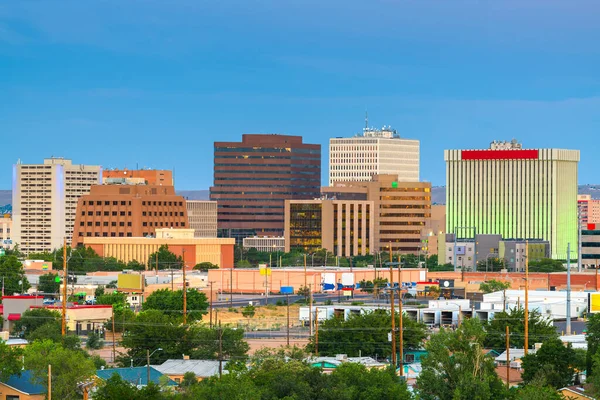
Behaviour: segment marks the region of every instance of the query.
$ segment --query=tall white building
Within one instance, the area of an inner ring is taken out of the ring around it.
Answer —
[[[400,138],[396,131],[389,127],[384,126],[382,129],[364,128],[363,133],[350,138],[331,138],[329,146],[329,185],[332,186],[333,182],[348,181],[369,181],[373,175],[384,174],[398,175],[398,181],[413,182],[419,182],[420,142],[417,140]]]
[[[446,172],[446,232],[472,237],[473,233],[482,234],[499,234],[505,239],[541,239],[550,242],[551,257],[563,259],[567,257],[567,244],[571,244],[571,258],[577,257],[577,204],[579,151],[558,149],[523,149],[518,142],[493,142],[488,150],[445,150]]]
[[[189,227],[194,230],[194,237],[210,237],[214,238],[217,237],[217,201],[191,200],[186,200],[186,204],[189,222]]]
[[[75,165],[69,159],[54,158],[44,159],[44,164],[23,164],[19,163],[13,166],[13,183],[12,194],[13,220],[12,239],[14,244],[18,244],[21,251],[27,254],[35,252],[51,251],[62,246],[64,238],[70,245],[72,236],[78,199],[83,195],[88,194],[91,186],[101,184],[101,166]]]

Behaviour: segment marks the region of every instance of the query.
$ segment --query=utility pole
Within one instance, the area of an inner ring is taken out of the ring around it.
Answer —
[[[184,248],[182,252],[183,256],[182,262],[183,280],[183,324],[185,325],[187,321],[187,295],[186,297],[187,292],[186,271],[185,258],[185,254],[186,250]]]
[[[571,275],[570,252],[570,243],[568,243],[567,252],[567,288],[566,311],[566,335],[571,335]]]
[[[580,207],[578,203],[578,272],[581,273],[582,269],[582,241],[581,234],[582,236],[581,219],[581,205]]]
[[[67,286],[68,282],[67,271],[67,243],[66,238],[64,238],[63,247],[63,290],[62,309],[61,332],[63,337],[67,334],[66,324],[66,319],[67,297]]]
[[[312,314],[313,316],[312,305],[312,284],[310,284],[308,285],[309,291],[309,335],[312,336],[313,334],[313,321]]]
[[[113,359],[112,357],[113,363],[114,363],[116,358],[115,331],[115,321],[114,308],[114,304],[112,307],[112,352]]]
[[[307,256],[308,255],[304,254],[304,286],[306,289],[307,285]]]
[[[319,320],[318,307],[316,307],[315,320],[315,356],[318,356],[319,353],[318,348],[318,342],[319,324]]]
[[[508,390],[510,387],[510,350],[509,343],[510,345],[509,332],[509,327],[507,324],[506,329],[506,353],[507,361],[506,365],[507,381],[506,385]]]
[[[230,269],[230,307],[233,308],[233,270],[234,266],[232,265]]]
[[[171,288],[173,293],[174,289],[174,279],[173,272],[174,272],[171,266]]]
[[[394,369],[394,371],[397,366],[396,357],[396,348],[395,325],[395,312],[394,305],[395,301],[394,296],[394,284],[392,260],[392,252],[391,241],[389,247],[389,253],[390,263],[389,267],[390,273],[390,295],[391,317],[391,328],[392,350],[392,362]]]
[[[52,396],[52,383],[51,370],[51,366],[49,363],[48,368],[48,400],[51,400]]]
[[[287,345],[289,348],[290,344],[290,317],[289,300],[289,296],[290,295],[286,294],[287,316]]]
[[[218,325],[219,345],[219,378],[223,377],[222,376],[222,363],[223,359],[222,354],[222,334],[221,323],[220,320]]]
[[[528,241],[526,241],[525,262],[525,296],[524,319],[524,355],[528,355],[529,341],[529,326],[528,295],[529,285],[528,266],[529,262],[528,257],[528,251],[529,247],[528,245]]]
[[[158,266],[158,250],[156,253],[156,263],[155,261],[156,267],[156,274],[158,274],[159,267]]]
[[[399,254],[398,272],[399,288],[398,286],[399,292],[398,300],[399,312],[399,355],[400,373],[400,377],[403,378],[403,317],[403,310],[402,289],[401,266],[402,262]]]
[[[209,318],[210,318],[209,322],[209,326],[212,330],[212,323],[213,319],[212,317],[213,311],[212,313],[213,307],[213,285],[214,281],[210,281],[209,283],[210,287],[210,293],[209,312]]]
[[[150,381],[150,353],[148,348],[147,350],[147,385],[149,385]]]

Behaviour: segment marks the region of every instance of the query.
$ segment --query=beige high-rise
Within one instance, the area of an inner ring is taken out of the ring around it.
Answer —
[[[54,158],[45,159],[43,164],[23,164],[19,163],[13,166],[13,215],[13,228],[12,235],[13,243],[19,245],[20,250],[27,254],[35,252],[51,251],[62,246],[64,238],[70,245],[72,236],[78,199],[83,195],[88,194],[92,185],[98,185],[101,181],[101,167],[88,165],[73,165],[70,159]]]
[[[217,237],[217,201],[186,200],[186,204],[188,215],[190,228],[194,229],[194,237]]]
[[[396,176],[395,180],[407,182],[419,182],[420,141],[401,138],[391,127],[385,127],[381,130],[368,128],[363,129],[363,134],[348,138],[331,138],[329,146],[329,185],[332,186],[334,182],[353,181],[370,181],[372,176],[379,174],[392,174]]]

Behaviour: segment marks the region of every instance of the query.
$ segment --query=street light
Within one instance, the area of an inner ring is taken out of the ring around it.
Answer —
[[[155,352],[164,350],[161,348],[156,348],[151,354],[148,349],[147,352],[147,386],[150,382],[150,358]],[[132,362],[133,364],[133,359]]]

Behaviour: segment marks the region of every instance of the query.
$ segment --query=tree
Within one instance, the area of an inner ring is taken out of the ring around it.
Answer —
[[[74,248],[67,246],[67,266],[69,273],[76,272],[94,272],[104,267],[104,260],[90,247],[83,246]],[[62,269],[63,263],[63,249],[62,247],[54,251],[55,262],[53,264],[53,269]]]
[[[121,376],[116,373],[104,382],[101,383],[94,394],[94,400],[113,400],[117,399],[138,400],[158,400],[175,398],[169,394],[161,392],[161,388],[157,385],[151,382],[146,386],[139,389],[132,384],[122,379]]]
[[[104,346],[104,342],[99,334],[94,332],[90,332],[88,336],[86,343],[86,347],[89,349],[95,350],[100,349]]]
[[[68,400],[81,398],[76,389],[78,384],[89,380],[95,375],[95,367],[93,361],[81,351],[66,349],[60,345],[48,340],[42,341],[35,341],[25,348],[25,368],[31,370],[36,383],[43,385],[47,391],[48,385],[48,364],[52,365],[52,398]]]
[[[511,284],[508,282],[498,281],[493,279],[486,282],[481,283],[479,289],[484,293],[490,293],[500,291],[511,288]]]
[[[191,387],[189,399],[218,400],[226,399],[231,400],[262,400],[260,389],[257,388],[251,376],[246,373],[241,374],[237,373],[226,374],[221,377],[212,377],[202,381],[197,385]]]
[[[515,399],[518,400],[565,400],[565,398],[554,389],[548,386],[541,386],[534,384],[529,384],[519,389],[516,394]]]
[[[256,312],[256,307],[252,305],[246,305],[242,310],[242,315],[247,318],[253,318]]]
[[[301,287],[297,290],[297,294],[304,297],[305,304],[306,303],[308,303],[310,295],[310,288],[306,286],[299,286]]]
[[[247,260],[240,260],[235,263],[236,268],[251,268],[254,266]]]
[[[426,264],[426,268],[429,269],[437,267],[439,264],[439,259],[437,254],[435,254],[428,257],[427,256]]]
[[[43,252],[39,253],[30,253],[27,255],[27,259],[30,260],[39,260],[49,262],[54,261],[54,253],[52,252]]]
[[[192,386],[197,384],[198,382],[197,378],[194,372],[188,371],[183,376],[182,380],[180,384],[180,387],[184,388],[188,388]]]
[[[221,355],[224,359],[232,361],[242,361],[246,359],[249,348],[248,344],[244,339],[244,330],[226,327],[219,327],[211,328],[197,325],[190,327],[186,336],[188,339],[192,358],[197,359],[219,359],[219,341],[221,341]]]
[[[384,357],[391,356],[391,344],[388,340],[388,333],[391,329],[391,317],[389,312],[385,310],[376,310],[360,315],[352,315],[346,320],[342,318],[334,318],[326,320],[319,328],[319,353],[325,355],[346,354],[350,356],[366,355],[373,356],[378,355]],[[404,315],[403,320],[403,337],[405,349],[420,349],[426,336],[426,329],[424,324],[415,321]],[[314,336],[307,347],[308,352],[314,352]],[[399,315],[395,315],[397,328],[399,325]],[[399,349],[399,335],[396,335],[397,347]]]
[[[0,257],[0,277],[3,277],[4,287],[4,295],[12,295],[16,293],[23,293],[28,291],[31,286],[28,281],[25,275],[25,272],[21,263],[16,256],[5,256]]]
[[[484,342],[486,347],[500,350],[505,348],[505,334],[506,326],[509,326],[510,336],[510,345],[519,348],[523,348],[524,344],[524,308],[519,307],[511,308],[508,312],[504,311],[495,313],[494,318],[486,324],[486,330],[487,334]],[[549,339],[558,337],[556,330],[551,321],[543,318],[539,311],[532,309],[529,313],[529,343],[531,348],[536,343],[542,343]]]
[[[454,265],[451,263],[446,263],[446,264],[428,267],[428,270],[432,272],[439,272],[454,271]]]
[[[141,263],[136,260],[132,260],[127,263],[126,268],[131,270],[138,271],[144,271],[145,269],[145,265]]]
[[[193,268],[194,270],[207,271],[210,269],[217,269],[220,267],[219,266],[210,262],[203,262],[196,264]]]
[[[142,310],[159,310],[165,313],[165,315],[182,318],[183,310],[183,290],[173,291],[166,289],[162,289],[153,292],[142,305]],[[188,288],[186,297],[187,305],[187,318],[188,322],[202,319],[202,315],[206,314],[208,306],[208,302],[205,294],[194,289],[190,290]]]
[[[47,295],[51,295],[54,298],[59,293],[61,284],[59,279],[57,282],[56,278],[58,278],[58,274],[49,273],[40,276],[38,286],[38,292],[41,292]]]
[[[123,332],[126,326],[135,319],[135,314],[127,303],[126,300],[126,294],[120,292],[114,291],[111,293],[106,293],[101,295],[96,298],[96,304],[101,305],[112,305],[115,321],[114,327],[116,332]],[[105,329],[111,331],[113,330],[112,316],[104,325]]]
[[[168,269],[176,269],[181,268],[183,264],[183,260],[181,256],[177,256],[168,249],[168,245],[161,245],[158,251],[150,254],[147,264],[149,269]],[[157,260],[157,253],[158,255],[158,265],[156,264]]]
[[[0,381],[5,382],[11,375],[19,373],[21,369],[21,357],[23,352],[21,348],[9,346],[2,341],[0,341]]]
[[[496,257],[492,258],[488,258],[477,263],[477,270],[480,271],[500,271],[505,268],[504,267],[504,260]]]
[[[600,314],[595,313],[588,315],[587,328],[586,339],[588,347],[587,355],[586,360],[586,368],[588,376],[594,376],[594,371],[597,367],[593,360],[594,356],[599,353],[600,345]],[[597,366],[600,367],[600,364]]]
[[[466,319],[456,331],[441,329],[439,333],[432,335],[430,339],[425,346],[428,355],[422,359],[422,371],[417,380],[419,398],[423,400],[452,400],[473,399],[486,400],[507,398],[507,394],[503,383],[496,374],[493,359],[483,353],[485,334],[484,328],[478,319]]]
[[[540,348],[534,353],[530,353],[522,358],[523,377],[523,382],[527,384],[535,380],[542,382],[544,386],[549,385],[556,389],[572,385],[574,378],[576,359],[576,354],[569,342],[566,346],[557,338],[553,338],[545,341]]]
[[[94,295],[97,303],[98,296],[99,297],[105,294],[105,289],[103,285],[99,285],[95,290]]]
[[[554,272],[562,272],[567,270],[563,265],[563,262],[559,260],[549,259],[544,258],[539,261],[530,261],[529,266],[529,272],[547,272],[545,273]]]
[[[60,323],[61,319],[61,315],[57,311],[53,311],[45,308],[35,308],[23,312],[20,319],[16,321],[13,328],[13,332],[18,333],[22,333],[26,339],[37,329],[48,322]]]

